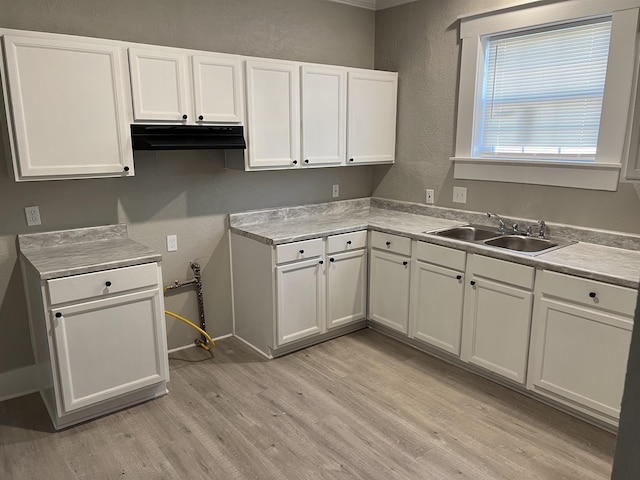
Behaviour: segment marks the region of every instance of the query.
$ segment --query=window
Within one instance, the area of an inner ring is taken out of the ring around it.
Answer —
[[[454,178],[489,180],[610,190],[616,190],[630,127],[629,114],[633,88],[640,0],[566,0],[559,2],[530,8],[514,7],[492,13],[463,18],[461,22],[462,58],[460,77],[459,103]]]

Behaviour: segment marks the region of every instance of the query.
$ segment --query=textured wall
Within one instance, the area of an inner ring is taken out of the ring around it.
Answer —
[[[425,188],[435,188],[436,205],[479,211],[493,211],[503,214],[608,229],[640,233],[640,190],[633,184],[621,184],[617,192],[603,192],[565,188],[477,181],[454,181],[452,164],[449,158],[454,152],[457,89],[460,57],[457,16],[517,3],[512,0],[421,0],[412,3],[377,12],[376,19],[375,68],[399,71],[397,163],[391,168],[379,166],[374,169],[374,195],[416,202],[424,202]],[[468,187],[466,205],[452,203],[453,184]]]
[[[340,183],[341,199],[368,196],[371,192],[371,167],[317,169],[312,171],[244,172],[225,170],[222,152],[204,152],[142,152],[136,155],[136,176],[132,178],[15,183],[8,176],[0,153],[0,316],[0,373],[32,363],[26,308],[15,244],[16,234],[123,222],[128,224],[131,237],[163,253],[163,269],[165,281],[188,278],[191,273],[188,263],[192,260],[200,261],[203,272],[205,308],[209,327],[214,336],[230,333],[232,324],[228,241],[225,235],[225,214],[229,212],[286,205],[331,201],[331,184]],[[0,27],[73,34],[223,52],[369,68],[373,67],[374,12],[322,0],[112,0],[108,2],[97,0],[0,0]],[[166,307],[196,321],[197,317],[195,294],[186,292],[167,296]],[[191,329],[169,318],[167,324],[170,348],[191,343],[195,336]],[[43,222],[41,227],[26,228],[23,208],[30,205],[39,205]],[[166,234],[178,234],[179,252],[166,253]]]

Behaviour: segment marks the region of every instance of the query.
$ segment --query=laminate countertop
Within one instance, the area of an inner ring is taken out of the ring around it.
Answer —
[[[98,227],[93,227],[33,234],[19,235],[18,240],[21,255],[38,273],[43,280],[99,271],[116,268],[160,261],[161,255],[128,237],[126,225],[121,224]]]
[[[640,275],[640,236],[557,224],[548,224],[549,238],[572,242],[568,245],[545,253],[531,255],[495,247],[437,236],[429,232],[469,223],[492,224],[485,214],[372,198],[305,206],[229,214],[229,227],[231,232],[266,244],[275,245],[366,229],[389,233],[499,259],[636,289],[639,285]]]

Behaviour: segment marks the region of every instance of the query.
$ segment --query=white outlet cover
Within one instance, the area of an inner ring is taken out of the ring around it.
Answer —
[[[467,201],[467,189],[466,187],[462,187],[454,186],[453,189],[453,197],[452,201],[456,203],[466,203]]]
[[[167,235],[167,251],[169,252],[173,251],[177,251],[177,235]]]
[[[334,184],[332,188],[332,194],[333,198],[339,197],[339,184]]]
[[[434,190],[432,189],[426,189],[425,194],[426,192],[425,199],[426,204],[434,204]]]
[[[39,210],[39,206],[33,206],[29,207],[25,207],[25,214],[28,227],[29,226],[34,226],[41,225],[41,219]]]

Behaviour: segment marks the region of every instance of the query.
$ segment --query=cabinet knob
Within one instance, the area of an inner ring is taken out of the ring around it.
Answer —
[[[408,261],[404,261],[401,263],[405,266],[407,266],[408,265]]]
[[[354,159],[353,158],[349,158],[349,162],[354,162]]]
[[[204,119],[203,115],[199,115],[198,119],[202,121],[203,119],[204,121]]]
[[[321,259],[319,262],[320,265],[323,265],[324,263],[323,259],[322,261]]]
[[[291,162],[295,165],[299,162],[297,160],[293,160],[293,162]]]
[[[305,164],[308,164],[309,162],[308,158],[307,160],[306,158],[304,161]]]
[[[304,254],[304,250],[302,248],[299,252],[300,254]]]
[[[60,318],[62,317],[62,313],[61,312],[57,312],[55,315],[56,318]]]
[[[330,258],[330,262],[334,262],[336,260],[334,258]]]
[[[350,241],[349,239],[346,243],[348,244],[346,245],[351,245],[352,243],[351,239]]]
[[[185,114],[181,117],[185,120],[189,117],[187,116],[189,115]]]
[[[389,242],[388,240],[386,243],[386,246],[390,246],[391,244],[390,240]]]
[[[124,166],[123,170],[126,172],[128,172],[130,169],[130,167],[128,166]]]
[[[597,294],[596,292],[590,292],[589,295],[589,297],[593,299],[594,298],[596,298]]]
[[[470,281],[470,285],[473,286],[477,285],[476,284],[476,281],[472,281],[474,280]]]
[[[109,287],[113,284],[109,281],[106,281],[105,284],[106,287]]]
[[[462,279],[462,275],[457,275],[456,278],[457,280],[461,280]]]

